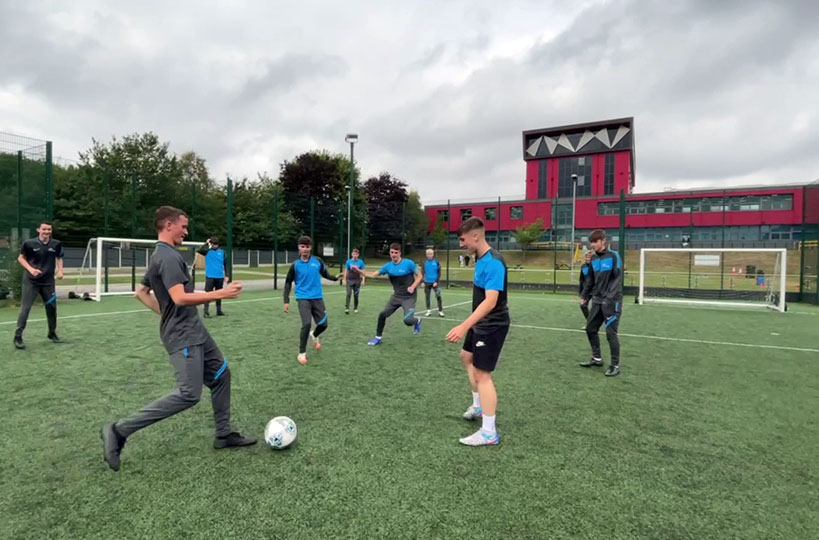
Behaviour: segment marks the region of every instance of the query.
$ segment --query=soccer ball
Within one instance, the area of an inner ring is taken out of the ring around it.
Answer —
[[[280,416],[274,418],[267,423],[264,434],[265,440],[269,446],[276,450],[281,450],[290,446],[297,439],[297,428],[293,420],[285,416]]]

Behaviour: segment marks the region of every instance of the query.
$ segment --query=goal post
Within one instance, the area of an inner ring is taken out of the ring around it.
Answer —
[[[75,289],[84,289],[92,300],[99,301],[105,296],[131,295],[134,291],[129,279],[121,283],[115,283],[108,287],[106,281],[112,267],[115,271],[113,277],[115,281],[121,281],[126,275],[130,278],[132,269],[136,272],[136,283],[138,284],[148,265],[150,257],[157,243],[156,239],[139,239],[108,237],[96,237],[88,241],[81,269],[77,277]],[[178,247],[188,265],[192,267],[192,274],[195,275],[196,249],[205,242],[185,241]],[[94,280],[89,283],[92,275]]]
[[[640,253],[640,270],[637,304],[658,303],[752,307],[765,307],[784,312],[786,307],[787,273],[787,249],[780,248],[641,248]]]

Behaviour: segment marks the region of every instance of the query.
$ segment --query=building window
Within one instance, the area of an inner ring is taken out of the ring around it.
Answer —
[[[460,211],[461,221],[464,221],[472,217],[472,209],[461,209]]]
[[[510,219],[519,220],[519,219],[523,219],[523,206],[511,206],[510,209]]]
[[[781,195],[755,196],[712,197],[679,199],[639,201],[630,201],[626,203],[626,213],[630,215],[641,214],[668,213],[695,213],[728,211],[733,212],[768,210],[793,210],[793,196],[789,194]],[[598,215],[619,215],[619,202],[607,202],[598,204]]]
[[[542,160],[539,162],[538,173],[538,186],[537,199],[543,199],[547,198],[547,168],[548,160]]]
[[[615,174],[614,176],[615,169],[614,164],[615,162],[613,154],[606,154],[605,157],[604,182],[604,195],[610,195],[614,194],[615,184]]]
[[[484,219],[487,220],[495,220],[496,218],[496,208],[492,207],[493,208],[485,208],[484,215]]]
[[[578,182],[576,196],[591,196],[592,170],[592,159],[589,155],[581,157],[569,157],[560,159],[559,164],[558,198],[571,198],[573,190],[571,175],[576,173],[578,177]]]
[[[571,226],[572,222],[572,205],[555,205],[555,221],[557,226]]]
[[[449,220],[449,211],[447,210],[439,210],[438,213],[438,218],[443,222],[448,222]]]

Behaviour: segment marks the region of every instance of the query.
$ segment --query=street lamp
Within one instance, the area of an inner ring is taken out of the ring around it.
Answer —
[[[576,191],[578,185],[583,186],[584,184],[584,177],[580,177],[576,174],[572,174],[571,177],[573,187],[572,196],[572,222],[571,233],[570,256],[570,283],[574,283],[574,263],[575,241],[575,224],[576,202]]]
[[[354,133],[348,133],[345,137],[345,141],[350,144],[350,178],[348,190],[348,201],[347,224],[347,251],[345,257],[349,257],[351,252],[351,219],[352,197],[354,182],[355,167],[354,166],[354,145],[358,140],[358,135]]]

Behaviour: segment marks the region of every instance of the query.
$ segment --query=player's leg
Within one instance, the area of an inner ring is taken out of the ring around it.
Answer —
[[[307,360],[306,355],[307,342],[310,332],[312,320],[312,308],[310,300],[298,299],[298,308],[302,323],[299,338],[299,350],[298,361],[305,364]]]
[[[605,374],[607,376],[614,376],[619,375],[620,371],[619,365],[620,351],[620,347],[618,333],[619,325],[621,318],[620,304],[618,302],[615,308],[614,316],[604,323],[607,339],[610,349],[611,359],[611,363]]]
[[[215,284],[215,279],[206,277],[205,288],[205,292],[210,292],[214,290]],[[203,310],[204,317],[210,317],[209,310],[209,302],[205,302]]]
[[[434,292],[436,296],[438,308],[439,316],[444,317],[444,315],[442,303],[442,296],[440,287],[435,287]]]
[[[600,305],[592,302],[587,319],[586,332],[591,348],[592,356],[588,361],[578,364],[582,367],[602,366],[603,364],[599,336],[599,327],[603,324],[604,320]]]
[[[586,304],[582,304],[581,306],[580,304],[580,309],[584,317],[584,319],[588,320],[589,314],[589,310],[587,305]]]
[[[415,316],[415,306],[417,298],[417,294],[413,294],[413,296],[401,299],[401,306],[403,310],[403,321],[405,325],[413,327],[413,334],[419,334],[421,326],[421,319]]]
[[[356,312],[358,311],[359,303],[359,296],[361,287],[360,283],[353,285],[354,307],[354,311]]]
[[[56,304],[57,298],[55,284],[52,283],[38,286],[39,293],[43,301],[46,313],[48,326],[48,338],[56,343],[60,343],[61,341],[56,333],[57,321],[57,311]]]
[[[395,311],[401,307],[401,303],[393,294],[386,304],[383,310],[379,313],[378,317],[376,335],[367,345],[380,345],[387,318],[392,315]]]
[[[345,313],[349,313],[350,302],[352,295],[353,297],[354,286],[348,282],[346,285],[346,290],[345,309]],[[357,297],[356,299],[356,305],[357,303]]]
[[[130,416],[105,425],[102,429],[104,459],[112,469],[119,470],[119,456],[127,438],[137,431],[194,406],[200,400],[203,382],[204,360],[204,348],[200,345],[185,348],[170,355],[169,360],[174,370],[178,388],[172,393],[156,400]]]
[[[468,420],[474,420],[482,416],[480,396],[474,374],[473,358],[474,356],[474,333],[470,329],[465,336],[463,346],[460,354],[460,358],[463,364],[468,377],[473,399],[472,405],[464,412],[463,417]]]
[[[224,285],[224,278],[214,278],[214,289],[218,290],[222,289]],[[217,316],[223,316],[225,315],[222,309],[222,300],[220,299],[215,301],[216,307],[216,312]]]
[[[315,349],[320,351],[321,347],[319,337],[328,327],[328,316],[323,299],[310,300],[312,317],[316,324],[315,329],[310,333]]]
[[[230,424],[231,380],[231,375],[227,360],[221,352],[213,339],[209,339],[203,346],[204,356],[203,384],[208,387],[211,393],[211,402],[214,416],[215,428],[214,448],[223,448],[253,445],[256,441],[255,437],[244,436],[233,430]]]
[[[22,337],[27,324],[27,320],[29,316],[32,305],[38,293],[37,289],[25,276],[22,281],[21,310],[18,317],[17,326],[15,333],[14,341],[16,348],[24,348]]]
[[[430,300],[430,296],[432,285],[431,283],[425,283],[423,284],[424,288],[424,292],[426,309],[426,315],[428,318],[431,314],[430,305],[431,307]]]
[[[495,424],[497,405],[497,393],[491,375],[497,364],[509,329],[507,325],[484,334],[473,334],[473,355],[472,359],[473,375],[479,396],[482,410],[482,428],[470,436],[460,439],[460,443],[471,446],[492,445],[498,444],[499,440]]]

